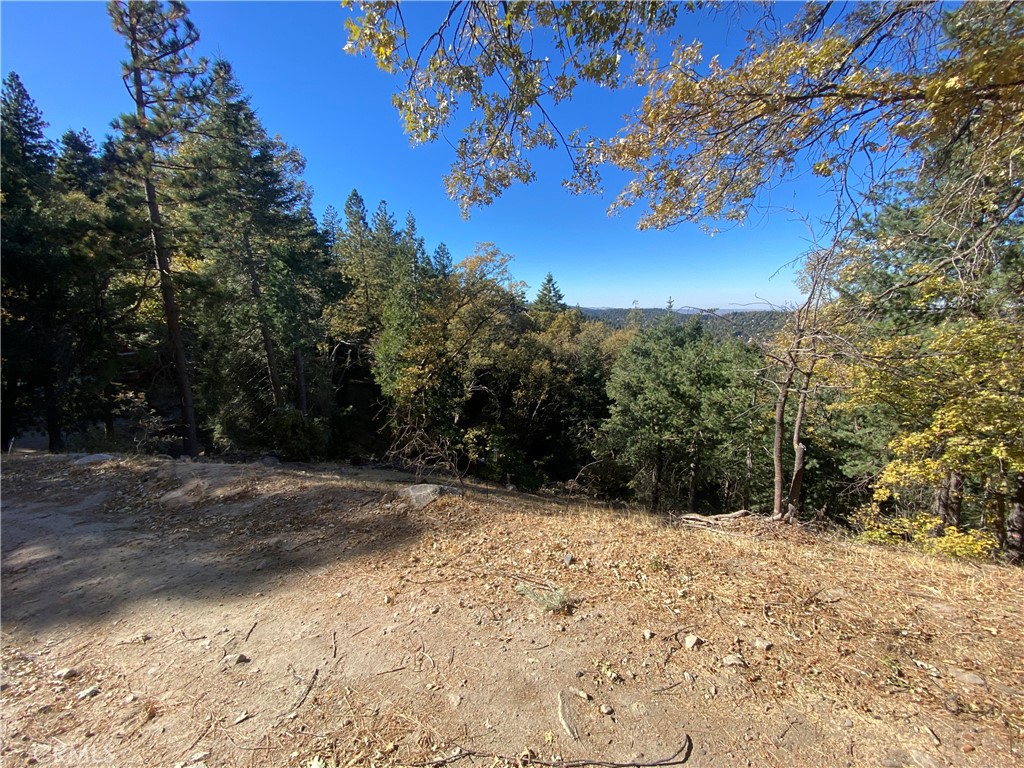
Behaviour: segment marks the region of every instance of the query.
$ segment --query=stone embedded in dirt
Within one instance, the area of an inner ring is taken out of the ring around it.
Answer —
[[[81,466],[110,461],[114,459],[113,455],[102,453],[95,454],[91,454],[78,459],[73,463],[76,465]]]
[[[54,673],[54,678],[61,680],[68,680],[79,676],[79,672],[73,668],[65,668],[59,670]]]
[[[881,765],[885,768],[938,768],[946,763],[941,763],[932,756],[920,750],[896,750],[881,760]]]
[[[575,561],[574,556],[570,553],[566,553],[563,558],[563,561],[566,566],[571,566]]]
[[[986,681],[984,677],[975,673],[966,671],[960,671],[954,674],[954,679],[964,684],[986,687]]]
[[[740,654],[731,654],[723,658],[722,661],[723,666],[738,667],[743,667],[747,666],[746,662]]]
[[[645,640],[650,640],[654,637],[654,633],[649,629],[645,629],[643,632],[643,636]]]
[[[610,715],[614,714],[614,708],[607,704],[602,704],[599,709],[602,714],[610,716]]]
[[[691,633],[684,638],[684,647],[688,650],[693,650],[703,644],[704,640],[698,636]]]
[[[91,698],[99,694],[101,690],[96,686],[90,686],[76,694],[76,699],[83,700]]]
[[[587,700],[585,701],[590,701],[592,698],[591,694],[581,689],[576,690],[576,695],[582,699]]]
[[[223,659],[223,663],[227,666],[233,666],[239,664],[248,663],[252,660],[244,654],[239,653],[237,654],[230,654]]]
[[[459,495],[458,489],[452,487],[433,484],[417,484],[405,488],[398,492],[398,498],[408,503],[416,510],[422,509],[444,495]]]
[[[753,640],[753,645],[755,649],[762,651],[768,651],[773,647],[773,643],[763,638],[759,637],[755,637]]]

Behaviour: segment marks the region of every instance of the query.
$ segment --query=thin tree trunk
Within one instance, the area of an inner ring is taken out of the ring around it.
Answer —
[[[654,513],[658,512],[661,504],[661,488],[663,480],[663,468],[664,462],[663,447],[659,444],[656,451],[655,462],[652,474],[652,489],[650,511]]]
[[[1005,546],[1010,562],[1020,565],[1024,563],[1024,476],[1017,478],[1015,492],[1006,516],[1006,529]]]
[[[774,498],[772,519],[779,520],[784,518],[783,499],[785,478],[784,473],[783,452],[785,421],[785,413],[789,394],[796,368],[792,362],[787,371],[784,381],[780,384],[775,407],[773,444]]]
[[[165,240],[163,222],[155,185],[154,186],[148,166],[144,172],[144,184],[150,221],[151,238],[153,243],[169,339],[172,349],[176,379],[181,406],[184,452],[194,458],[198,457],[198,435],[186,351],[180,324],[179,310],[175,294],[170,262],[170,251]],[[133,72],[133,85],[137,116],[142,127],[147,124],[146,102],[141,70],[136,66]],[[140,54],[136,51],[135,42],[132,41],[133,62],[137,61]],[[151,144],[146,149],[150,154],[155,150]]]
[[[245,251],[245,266],[250,278],[251,292],[256,304],[262,338],[264,346],[275,406],[281,408],[286,405],[278,366],[276,349],[271,331],[262,313],[261,289],[249,238],[248,232],[243,232],[243,244]]]
[[[690,472],[688,488],[688,499],[687,510],[689,514],[695,514],[696,483],[696,465],[692,462],[689,468]]]
[[[294,353],[297,383],[297,402],[299,410],[303,420],[306,420],[308,415],[308,396],[306,386],[304,359],[301,348],[296,345]]]
[[[48,450],[52,453],[58,453],[64,450],[63,428],[61,412],[56,387],[52,380],[48,380],[44,385],[44,401],[46,424],[48,436]]]
[[[805,458],[806,448],[801,439],[802,435],[802,423],[805,415],[808,395],[815,362],[813,357],[809,368],[804,377],[797,404],[797,410],[793,427],[792,440],[794,452],[794,461],[790,487],[787,500],[786,520],[791,522],[796,519],[799,512],[805,468]]]

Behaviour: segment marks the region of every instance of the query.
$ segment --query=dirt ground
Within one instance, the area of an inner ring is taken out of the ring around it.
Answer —
[[[478,488],[413,511],[394,496],[411,478],[349,467],[235,465],[127,458],[80,466],[69,456],[7,456],[2,463],[2,760],[4,766],[392,766],[610,765],[939,767],[1024,765],[1024,574],[1020,569],[964,564],[856,544],[749,517],[716,530],[666,525],[642,516]]]

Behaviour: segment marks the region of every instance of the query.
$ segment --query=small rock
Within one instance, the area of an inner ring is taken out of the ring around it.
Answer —
[[[723,658],[722,661],[723,666],[738,667],[744,667],[748,665],[740,654],[731,654]]]
[[[252,660],[249,657],[241,653],[236,654],[231,654],[226,656],[223,660],[223,664],[227,666],[231,666],[239,664],[248,663]]]
[[[575,560],[574,556],[570,553],[566,553],[563,558],[563,563],[567,566],[574,564]]]
[[[762,651],[768,651],[773,647],[773,643],[763,638],[759,637],[755,637],[753,641],[753,645],[755,649]]]
[[[54,673],[54,678],[61,680],[69,680],[79,676],[79,674],[77,670],[73,668],[65,668],[59,670]]]
[[[102,453],[98,453],[85,456],[76,460],[74,464],[79,466],[88,465],[96,463],[100,463],[113,460],[113,455]]]
[[[689,634],[684,639],[684,647],[688,650],[693,650],[703,644],[704,640],[695,634]]]
[[[975,748],[972,744],[966,743],[961,746],[961,751],[964,753],[974,752]]]
[[[82,700],[88,699],[94,697],[100,693],[100,688],[96,686],[91,686],[79,692],[76,696],[77,699]]]
[[[614,708],[607,704],[602,704],[599,709],[602,714],[609,716],[614,714]]]
[[[683,672],[683,678],[686,682],[691,684],[695,681],[695,677],[688,671]]]
[[[847,718],[840,722],[840,727],[845,728],[852,728],[854,724],[853,721]]]
[[[962,671],[955,674],[954,677],[957,681],[970,685],[980,686],[984,687],[986,684],[985,678],[973,672]]]
[[[645,640],[649,640],[653,639],[654,635],[654,633],[649,629],[645,629],[643,632],[643,636]]]
[[[132,703],[137,700],[137,695],[130,693],[125,696],[124,703]]]
[[[577,696],[587,701],[591,701],[592,697],[589,693],[585,691],[580,689],[575,692]]]

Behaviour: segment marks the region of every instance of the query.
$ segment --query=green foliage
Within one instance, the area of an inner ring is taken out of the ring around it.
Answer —
[[[756,386],[748,366],[752,361],[742,347],[715,343],[696,322],[683,327],[666,320],[636,336],[616,362],[607,389],[612,402],[609,417],[602,428],[610,456],[633,471],[632,489],[656,511],[682,506],[692,512],[699,508],[716,510],[730,503],[748,506],[757,484],[749,467],[751,454],[757,444],[759,420],[750,403]]]

